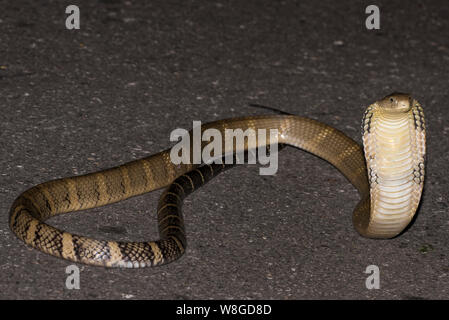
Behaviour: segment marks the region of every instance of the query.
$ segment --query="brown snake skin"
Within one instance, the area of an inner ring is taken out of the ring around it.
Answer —
[[[45,182],[23,192],[13,203],[9,217],[10,229],[25,243],[43,252],[72,261],[109,267],[124,267],[133,268],[166,264],[180,257],[186,249],[186,237],[181,209],[183,198],[227,167],[219,164],[198,166],[185,164],[175,165],[170,160],[170,148],[154,155],[113,168],[80,176],[71,177]],[[361,198],[353,213],[353,222],[356,229],[363,236],[374,238],[391,238],[400,233],[412,219],[417,207],[423,186],[425,149],[425,128],[423,111],[418,102],[405,94],[392,94],[373,104],[366,111],[362,124],[365,148],[369,155],[365,163],[364,152],[359,144],[338,130],[315,120],[292,115],[266,115],[222,120],[202,125],[202,130],[216,127],[222,134],[225,129],[278,129],[277,143],[298,147],[326,160],[335,166],[358,190]],[[144,242],[119,242],[93,239],[59,230],[45,223],[46,219],[59,214],[103,206],[158,189],[169,186],[160,199],[157,212],[160,240]],[[245,140],[245,150],[270,144],[268,137],[251,145]],[[405,164],[398,169],[390,155],[396,153],[405,160]],[[398,120],[403,131],[396,133],[395,128],[389,125]],[[231,150],[224,149],[222,155],[239,151],[234,145]],[[398,147],[399,142],[407,143],[405,148]],[[384,192],[388,188],[392,193]],[[393,178],[386,174],[393,174]]]

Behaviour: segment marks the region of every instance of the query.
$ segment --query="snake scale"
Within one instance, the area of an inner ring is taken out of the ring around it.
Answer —
[[[133,268],[166,264],[180,257],[186,249],[186,238],[181,208],[184,197],[228,167],[221,164],[205,164],[201,165],[183,164],[175,165],[170,160],[170,148],[154,155],[109,169],[84,175],[53,180],[35,186],[22,193],[14,202],[10,210],[9,224],[12,231],[27,244],[43,252],[72,261],[109,267],[124,267]],[[335,166],[357,189],[361,198],[353,213],[353,225],[362,236],[373,238],[390,238],[399,234],[411,222],[419,203],[423,186],[425,158],[425,124],[423,110],[420,104],[407,94],[394,93],[370,105],[363,116],[362,127],[364,148],[340,131],[316,120],[292,115],[267,115],[229,119],[203,124],[201,130],[216,128],[222,133],[227,129],[278,129],[277,143],[289,145],[300,148],[326,160]],[[156,241],[138,242],[119,242],[93,239],[59,230],[43,222],[49,218],[59,214],[103,206],[168,186],[159,201],[157,214],[160,239]],[[244,150],[269,145],[271,141],[267,138],[257,140],[254,146],[245,141]],[[223,149],[222,155],[241,151],[235,143],[229,150]]]

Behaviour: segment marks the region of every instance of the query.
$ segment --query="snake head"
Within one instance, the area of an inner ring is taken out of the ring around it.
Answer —
[[[397,112],[409,112],[413,105],[413,101],[412,97],[408,94],[400,93],[392,93],[376,103],[379,105],[379,106],[387,111],[396,113]]]

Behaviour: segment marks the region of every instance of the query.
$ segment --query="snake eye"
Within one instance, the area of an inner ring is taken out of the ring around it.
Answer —
[[[390,97],[390,99],[389,99],[392,104],[394,102],[394,98]]]

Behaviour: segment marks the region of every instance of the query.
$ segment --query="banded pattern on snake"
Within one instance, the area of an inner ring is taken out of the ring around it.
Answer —
[[[161,265],[179,258],[185,251],[186,239],[181,207],[183,198],[227,167],[219,164],[208,165],[174,164],[170,161],[170,148],[154,155],[113,168],[85,175],[54,180],[32,187],[21,194],[13,203],[9,217],[10,228],[21,240],[40,251],[76,262],[109,267],[140,267]],[[202,130],[216,128],[222,133],[227,129],[277,129],[279,133],[275,143],[286,144],[300,148],[326,160],[335,166],[358,189],[361,199],[353,213],[353,225],[362,236],[374,238],[390,238],[399,234],[408,224],[416,212],[423,188],[425,153],[425,125],[423,111],[419,103],[406,94],[392,94],[370,105],[365,113],[362,124],[365,155],[360,145],[340,131],[316,120],[290,115],[268,115],[221,120],[203,125]],[[167,186],[169,186],[161,197],[158,208],[158,217],[160,240],[144,242],[119,242],[93,239],[59,230],[45,223],[46,219],[58,214],[98,207],[116,202]],[[253,146],[248,140],[245,144],[244,150],[268,145],[274,141],[258,139]],[[231,150],[224,144],[222,155],[241,151],[231,144]]]

